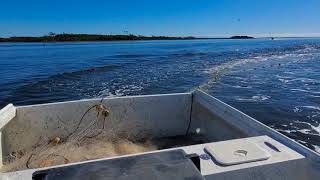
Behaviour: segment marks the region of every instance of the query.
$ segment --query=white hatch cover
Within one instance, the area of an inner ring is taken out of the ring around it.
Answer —
[[[265,160],[271,157],[271,155],[266,151],[260,147],[258,145],[243,139],[238,139],[240,140],[236,140],[226,141],[214,143],[205,147],[205,150],[219,163],[223,165],[232,165],[245,163],[249,162]]]

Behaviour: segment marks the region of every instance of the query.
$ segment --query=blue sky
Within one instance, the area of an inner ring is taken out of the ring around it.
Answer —
[[[63,33],[87,33],[110,34],[120,34],[126,31],[133,34],[150,35],[187,36],[207,36],[214,37],[236,35],[271,36],[320,36],[320,0],[147,0],[115,0],[113,1],[103,0],[0,0],[0,36],[4,37],[25,35],[30,36],[37,36],[47,34],[48,32]]]

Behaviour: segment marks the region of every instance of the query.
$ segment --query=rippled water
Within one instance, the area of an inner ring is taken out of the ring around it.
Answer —
[[[265,39],[258,39],[254,40],[213,40],[169,41],[106,42],[92,43],[0,43],[0,106],[2,107],[8,103],[13,103],[19,105],[52,102],[97,97],[180,92],[186,92],[198,87],[254,117],[260,121],[314,150],[320,152],[320,39],[281,39],[272,41]]]

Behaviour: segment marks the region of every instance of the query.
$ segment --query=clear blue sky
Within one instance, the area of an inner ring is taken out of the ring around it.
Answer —
[[[292,35],[311,36],[320,36],[320,0],[147,0],[80,0],[0,0],[0,36],[4,37],[13,36],[30,35],[35,36],[47,34],[48,32],[63,33],[80,33],[119,34],[128,31],[129,33],[146,35],[193,36],[218,36],[241,35],[256,35],[260,36],[277,35],[288,36]]]

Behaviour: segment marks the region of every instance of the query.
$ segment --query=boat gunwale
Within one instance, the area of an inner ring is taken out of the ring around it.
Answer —
[[[88,102],[93,101],[91,102],[97,101],[113,99],[118,99],[135,98],[153,97],[168,96],[185,95],[192,95],[192,92],[189,92],[185,93],[179,93],[161,94],[141,95],[127,96],[108,96],[99,98],[85,99],[72,100],[68,101],[53,102],[36,104],[25,105],[21,105],[15,106],[14,104],[14,107],[19,108],[35,107],[40,106],[55,105],[60,104],[71,103],[84,102]]]
[[[249,135],[253,134],[252,129],[248,129],[248,127],[244,127],[249,124],[255,128],[255,129],[254,133],[260,130],[265,134],[256,134],[253,136],[257,136],[266,135],[276,140],[294,150],[309,158],[318,163],[320,168],[320,153],[318,153],[306,147],[292,139],[286,136],[266,125],[252,117],[239,110],[207,93],[201,90],[196,90],[196,91],[192,93],[198,94],[211,97],[211,99],[208,100],[214,100],[215,103],[218,103],[228,109],[240,115],[245,118],[238,117],[241,121],[236,122],[232,120],[229,120],[226,118],[221,117],[222,119],[236,127],[240,127],[242,132],[243,131]],[[212,108],[205,106],[209,110]]]

